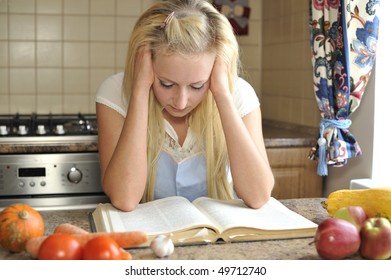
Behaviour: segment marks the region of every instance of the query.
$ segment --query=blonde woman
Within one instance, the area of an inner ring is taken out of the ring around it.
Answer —
[[[270,168],[263,140],[260,106],[253,88],[244,80],[238,76],[240,67],[238,45],[229,21],[205,0],[170,0],[158,2],[141,15],[135,26],[130,39],[125,71],[112,76],[103,82],[97,93],[96,103],[99,137],[99,148],[103,189],[115,207],[130,212],[140,203],[169,196],[183,196],[191,200],[201,196],[207,196],[219,199],[241,198],[249,207],[258,208],[268,201],[274,184],[274,178]]]

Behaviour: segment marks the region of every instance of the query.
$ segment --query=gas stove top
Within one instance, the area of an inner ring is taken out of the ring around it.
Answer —
[[[55,136],[78,135],[97,135],[97,128],[96,115],[92,114],[32,114],[0,115],[0,137],[20,137],[43,136]]]
[[[0,144],[5,144],[10,143],[14,144],[21,143],[65,143],[82,142],[86,141],[91,142],[96,142],[98,133],[96,115],[92,114],[34,114],[22,114],[0,115]]]

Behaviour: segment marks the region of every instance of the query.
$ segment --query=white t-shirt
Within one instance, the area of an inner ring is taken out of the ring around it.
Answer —
[[[193,134],[190,127],[182,147],[178,142],[178,138],[175,131],[169,122],[165,121],[166,136],[162,151],[157,162],[157,170],[155,190],[155,199],[171,196],[183,196],[187,198],[191,201],[202,196],[207,196],[206,162],[204,154],[199,150],[195,144],[196,139]],[[96,102],[107,106],[113,109],[126,118],[128,105],[122,94],[122,84],[124,72],[122,72],[111,76],[104,81],[99,88],[96,95]],[[236,89],[233,95],[234,102],[240,116],[243,117],[260,106],[259,100],[253,88],[248,82],[241,78],[239,78],[236,84]],[[230,172],[228,172],[228,179],[232,186],[232,178]]]

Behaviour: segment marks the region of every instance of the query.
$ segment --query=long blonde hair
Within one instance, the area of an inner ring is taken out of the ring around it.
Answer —
[[[153,57],[160,53],[169,54],[200,54],[206,52],[213,52],[227,63],[229,72],[229,85],[231,92],[233,92],[240,67],[239,50],[237,41],[230,24],[226,17],[218,12],[211,4],[203,0],[169,0],[157,2],[143,13],[135,25],[129,43],[123,86],[124,95],[127,101],[132,93],[132,87],[134,76],[134,68],[136,56],[140,47],[147,45],[151,47]],[[227,180],[228,157],[226,144],[219,113],[212,95],[209,91],[203,100],[189,115],[189,125],[196,136],[200,147],[205,153],[207,168],[207,175],[208,195],[213,198],[224,199],[229,199],[233,197],[232,189]],[[162,110],[151,88],[149,102],[147,147],[148,179],[142,202],[154,200],[154,191],[157,161],[165,138],[165,133]],[[162,23],[174,11],[174,16],[164,29],[160,27]]]

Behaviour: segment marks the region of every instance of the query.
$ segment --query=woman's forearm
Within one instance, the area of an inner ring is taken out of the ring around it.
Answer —
[[[104,189],[110,198],[112,203],[120,209],[128,211],[132,210],[137,206],[141,199],[146,185],[147,175],[147,133],[148,111],[148,93],[142,94],[133,94],[129,104],[128,113],[126,117],[119,137],[118,142],[105,170],[103,178],[103,183]]]
[[[235,190],[239,197],[243,199],[248,206],[255,208],[259,208],[269,199],[271,191],[274,185],[274,178],[272,174],[263,141],[261,117],[260,111],[256,110],[250,113],[242,119],[237,112],[231,96],[224,96],[220,100],[216,100],[220,115],[227,145],[230,164]]]

